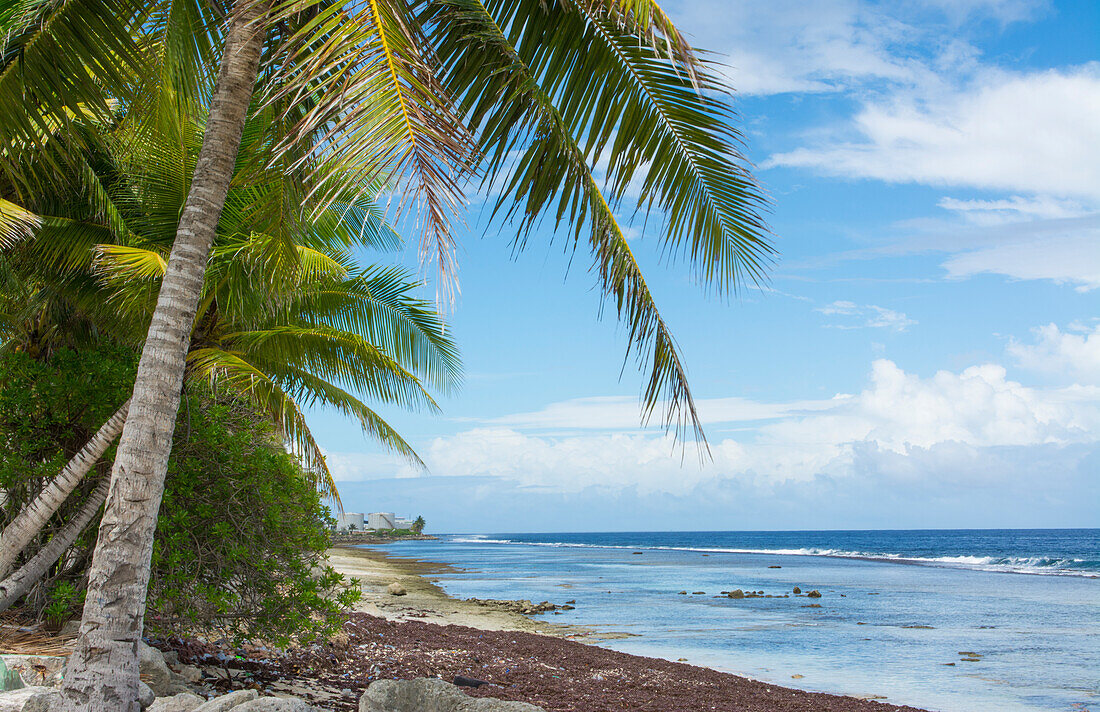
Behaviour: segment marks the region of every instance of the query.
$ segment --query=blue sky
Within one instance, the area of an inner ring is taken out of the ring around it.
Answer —
[[[476,204],[461,235],[460,295],[449,318],[468,371],[462,391],[443,399],[441,417],[384,411],[430,464],[430,473],[416,472],[366,440],[354,424],[320,411],[309,416],[349,510],[423,514],[433,531],[482,531],[1100,526],[1100,3],[1009,0],[773,1],[694,0],[665,7],[696,45],[716,52],[734,89],[756,175],[775,202],[769,219],[780,254],[768,286],[727,300],[711,299],[692,283],[684,264],[663,264],[653,240],[634,240],[659,306],[680,344],[711,447],[712,459],[700,466],[694,445],[679,451],[660,428],[640,428],[638,398],[642,382],[632,363],[622,370],[625,336],[612,317],[598,320],[599,295],[580,255],[570,268],[564,241],[544,232],[513,260],[507,231],[487,230]]]

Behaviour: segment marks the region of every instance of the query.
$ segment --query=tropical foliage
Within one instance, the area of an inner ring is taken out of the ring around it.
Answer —
[[[320,560],[328,544],[329,513],[297,459],[286,451],[267,416],[228,392],[215,393],[200,382],[188,389],[173,449],[153,557],[148,630],[164,635],[199,629],[236,639],[255,638],[284,642],[292,638],[300,642],[331,632],[359,591]],[[136,361],[134,350],[105,344],[74,351],[63,347],[44,360],[17,351],[0,355],[0,469],[0,482],[7,499],[0,521],[5,524],[82,441],[117,399],[128,394]],[[23,611],[58,625],[78,613],[87,584],[87,569],[95,539],[93,525],[25,596]],[[44,543],[68,522],[97,487],[93,477],[71,496],[38,538]],[[100,479],[109,472],[109,460],[100,467]]]

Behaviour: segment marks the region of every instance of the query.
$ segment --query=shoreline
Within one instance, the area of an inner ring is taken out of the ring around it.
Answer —
[[[362,597],[355,607],[355,611],[398,622],[415,620],[443,625],[459,625],[491,631],[509,631],[533,633],[562,638],[596,641],[628,637],[626,633],[600,632],[591,627],[555,623],[548,620],[528,617],[504,605],[488,605],[451,597],[431,579],[433,575],[461,571],[452,565],[390,555],[383,551],[335,543],[327,552],[330,565],[342,574],[359,579]],[[407,593],[400,596],[391,595],[387,589],[393,582],[401,585]]]
[[[918,708],[887,703],[877,696],[850,696],[800,690],[709,667],[620,652],[597,645],[598,641],[626,637],[630,634],[600,632],[590,627],[558,624],[499,607],[451,597],[431,579],[432,575],[461,571],[451,565],[391,555],[376,549],[336,546],[329,550],[330,564],[343,574],[360,578],[363,597],[354,610],[369,617],[353,616],[352,628],[386,629],[388,637],[411,637],[417,650],[414,669],[423,674],[448,678],[416,658],[425,654],[430,664],[434,653],[420,650],[423,640],[434,640],[441,647],[470,654],[469,645],[480,649],[470,656],[475,663],[483,661],[482,644],[492,636],[495,651],[515,653],[517,644],[536,667],[560,673],[495,688],[482,695],[527,701],[544,707],[550,712],[584,712],[642,710],[677,712],[682,709],[749,710],[782,710],[793,712],[861,711],[865,710],[921,712]],[[495,680],[487,671],[457,667],[454,673]],[[386,589],[394,581],[406,588],[406,596],[392,596]],[[595,673],[586,678],[585,669],[615,671],[612,676]],[[519,672],[515,660],[497,674]],[[500,638],[503,633],[516,633],[520,640]],[[570,670],[570,663],[582,660],[581,670]],[[639,686],[644,694],[629,701]]]

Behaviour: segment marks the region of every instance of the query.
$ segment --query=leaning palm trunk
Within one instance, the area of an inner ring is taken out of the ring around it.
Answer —
[[[46,523],[108,449],[122,431],[131,401],[127,400],[66,465],[64,469],[6,526],[0,536],[0,579],[8,575],[18,555],[44,527]]]
[[[104,478],[73,517],[57,532],[43,548],[13,574],[0,583],[0,612],[6,610],[43,578],[49,570],[72,545],[95,516],[106,498],[110,481],[109,478]]]
[[[89,574],[89,584],[79,637],[66,669],[62,697],[54,708],[68,712],[91,710],[139,711],[137,645],[141,637],[154,535],[182,387],[186,355],[209,254],[231,180],[251,97],[255,86],[270,0],[240,0],[231,15],[203,142],[137,372],[130,410],[115,460],[108,497]]]

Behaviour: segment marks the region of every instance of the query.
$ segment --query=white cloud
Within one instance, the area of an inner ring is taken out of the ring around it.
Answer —
[[[499,477],[528,486],[575,493],[593,485],[613,489],[634,488],[641,493],[667,492],[681,494],[716,478],[733,477],[757,487],[772,487],[784,482],[807,482],[823,475],[841,478],[853,477],[869,462],[869,452],[902,457],[934,451],[941,460],[959,452],[959,468],[976,459],[975,452],[985,448],[1058,447],[1100,441],[1100,388],[1034,389],[1008,379],[1004,367],[990,364],[972,367],[958,373],[942,371],[928,378],[906,373],[886,359],[873,363],[868,387],[857,395],[813,402],[816,408],[807,410],[804,404],[757,404],[758,411],[779,415],[746,432],[742,439],[730,438],[712,442],[713,461],[700,466],[691,447],[681,452],[667,436],[642,433],[575,433],[555,436],[528,434],[515,427],[483,427],[435,440],[428,451],[431,468],[435,475]],[[603,415],[608,404],[591,400],[566,403],[565,408],[576,413],[588,407]],[[557,418],[535,419],[529,413],[515,423],[561,424]],[[752,410],[738,407],[729,413],[734,422]],[[592,420],[578,415],[573,424]],[[562,412],[551,406],[541,414]]]
[[[806,147],[773,156],[762,165],[811,168],[827,174],[888,181],[963,186],[1100,199],[1100,62],[1075,68],[1018,74],[984,70],[969,85],[952,91],[944,87],[869,103],[853,119],[858,140],[827,140],[815,147]]]
[[[1057,283],[1077,285],[1078,291],[1088,291],[1100,287],[1100,229],[1094,228],[1062,233],[1038,234],[1028,239],[1008,239],[1002,243],[959,253],[948,258],[942,265],[951,278],[964,278],[984,273],[1000,274],[1023,280],[1051,280]]]
[[[565,430],[581,429],[588,430],[631,430],[640,428],[640,407],[637,397],[613,396],[575,399],[551,404],[538,411],[513,414],[479,421],[486,425],[520,429]],[[799,413],[829,409],[835,406],[836,399],[799,401],[777,404],[763,403],[741,398],[699,399],[696,403],[701,423],[725,423],[757,421],[775,419]]]
[[[1008,346],[1008,351],[1023,368],[1086,384],[1100,385],[1100,323],[1090,329],[1078,324],[1079,334],[1061,330],[1053,323],[1033,330],[1037,342],[1030,344],[1025,344],[1013,339]]]
[[[1012,196],[1006,199],[994,200],[962,200],[950,197],[944,197],[938,202],[939,207],[962,215],[966,221],[972,224],[986,226],[1019,222],[1026,218],[1047,220],[1080,217],[1088,214],[1092,211],[1076,201],[1045,196],[1028,197]]]
[[[916,321],[910,318],[904,313],[875,305],[861,305],[848,301],[835,301],[823,307],[816,308],[815,311],[830,316],[854,317],[846,323],[836,323],[827,325],[833,328],[847,329],[864,328],[885,328],[900,332],[906,331],[909,326],[916,325]]]

